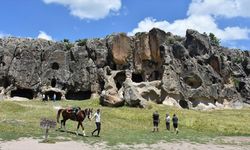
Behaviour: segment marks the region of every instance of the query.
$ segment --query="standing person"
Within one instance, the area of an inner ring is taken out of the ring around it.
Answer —
[[[177,135],[179,131],[178,130],[178,118],[176,114],[174,114],[172,119],[173,123],[174,130],[176,133]]]
[[[42,100],[43,102],[46,101],[46,97],[45,94],[42,94]]]
[[[92,137],[97,130],[97,135],[95,136],[99,137],[100,132],[101,128],[101,118],[100,109],[97,109],[97,111],[92,118],[92,120],[95,116],[96,129],[92,132]]]
[[[171,119],[169,114],[167,112],[166,117],[166,128],[169,132],[170,130],[170,123]]]
[[[158,111],[156,111],[154,112],[152,118],[153,116],[153,132],[157,131],[158,133],[159,129],[158,126],[160,121]]]
[[[54,92],[53,99],[54,103],[56,100],[56,94]]]

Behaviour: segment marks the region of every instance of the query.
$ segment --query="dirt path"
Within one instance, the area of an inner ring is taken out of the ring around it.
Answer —
[[[212,144],[214,143],[200,144],[183,141],[179,142],[174,142],[170,143],[160,142],[156,144],[146,145],[148,144],[126,145],[119,145],[111,147],[106,145],[105,143],[92,144],[89,144],[81,142],[72,141],[62,142],[58,142],[54,144],[40,143],[41,140],[26,138],[15,141],[8,141],[6,142],[0,141],[0,150],[66,150],[71,149],[73,150],[78,149],[91,150],[96,149],[94,150],[112,149],[127,150],[131,149],[132,150],[136,149],[143,150],[163,150],[167,149],[174,150],[201,150],[205,149],[214,150],[249,150],[250,148],[250,138],[246,137],[231,137],[227,138],[227,137],[223,141],[228,144]]]

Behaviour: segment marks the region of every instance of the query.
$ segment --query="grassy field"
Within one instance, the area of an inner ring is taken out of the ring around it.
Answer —
[[[21,137],[43,138],[43,131],[40,127],[40,119],[45,117],[56,120],[56,111],[53,106],[60,106],[64,107],[71,106],[79,106],[82,108],[90,107],[96,109],[101,107],[102,119],[102,124],[101,137],[99,138],[90,136],[95,126],[94,119],[93,121],[85,120],[84,123],[86,133],[88,137],[77,136],[74,134],[58,131],[59,123],[56,129],[51,129],[49,133],[51,139],[55,141],[60,141],[60,139],[77,140],[81,140],[86,142],[93,143],[101,141],[111,145],[122,143],[128,144],[143,143],[154,143],[158,141],[163,141],[188,140],[194,142],[206,142],[221,136],[250,136],[250,109],[248,108],[237,110],[225,110],[203,111],[186,110],[174,108],[172,108],[162,105],[151,104],[150,109],[131,108],[127,107],[113,108],[103,107],[98,104],[98,100],[74,101],[46,102],[45,103],[37,100],[20,102],[8,101],[0,101],[0,139],[5,140],[10,140],[17,139]],[[175,112],[179,118],[179,127],[180,133],[177,135],[172,132],[165,131],[165,114],[168,112],[172,116]],[[152,133],[152,112],[158,110],[161,119],[160,128],[160,132]],[[68,130],[74,132],[76,128],[77,123],[72,121],[67,121],[66,126]]]

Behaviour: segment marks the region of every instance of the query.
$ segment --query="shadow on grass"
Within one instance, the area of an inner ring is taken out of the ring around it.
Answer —
[[[71,131],[67,130],[66,131],[61,129],[57,129],[54,131],[63,132],[64,132],[74,135],[85,137],[90,137],[86,135],[84,136],[83,134],[79,133],[77,134],[79,135],[77,135],[75,131]]]

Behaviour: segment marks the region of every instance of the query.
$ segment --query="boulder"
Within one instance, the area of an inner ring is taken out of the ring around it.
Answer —
[[[189,29],[186,32],[186,37],[185,46],[189,51],[189,53],[191,57],[199,55],[202,56],[200,55],[210,54],[211,50],[211,46],[209,42],[209,39],[207,35],[201,34],[197,31]]]

